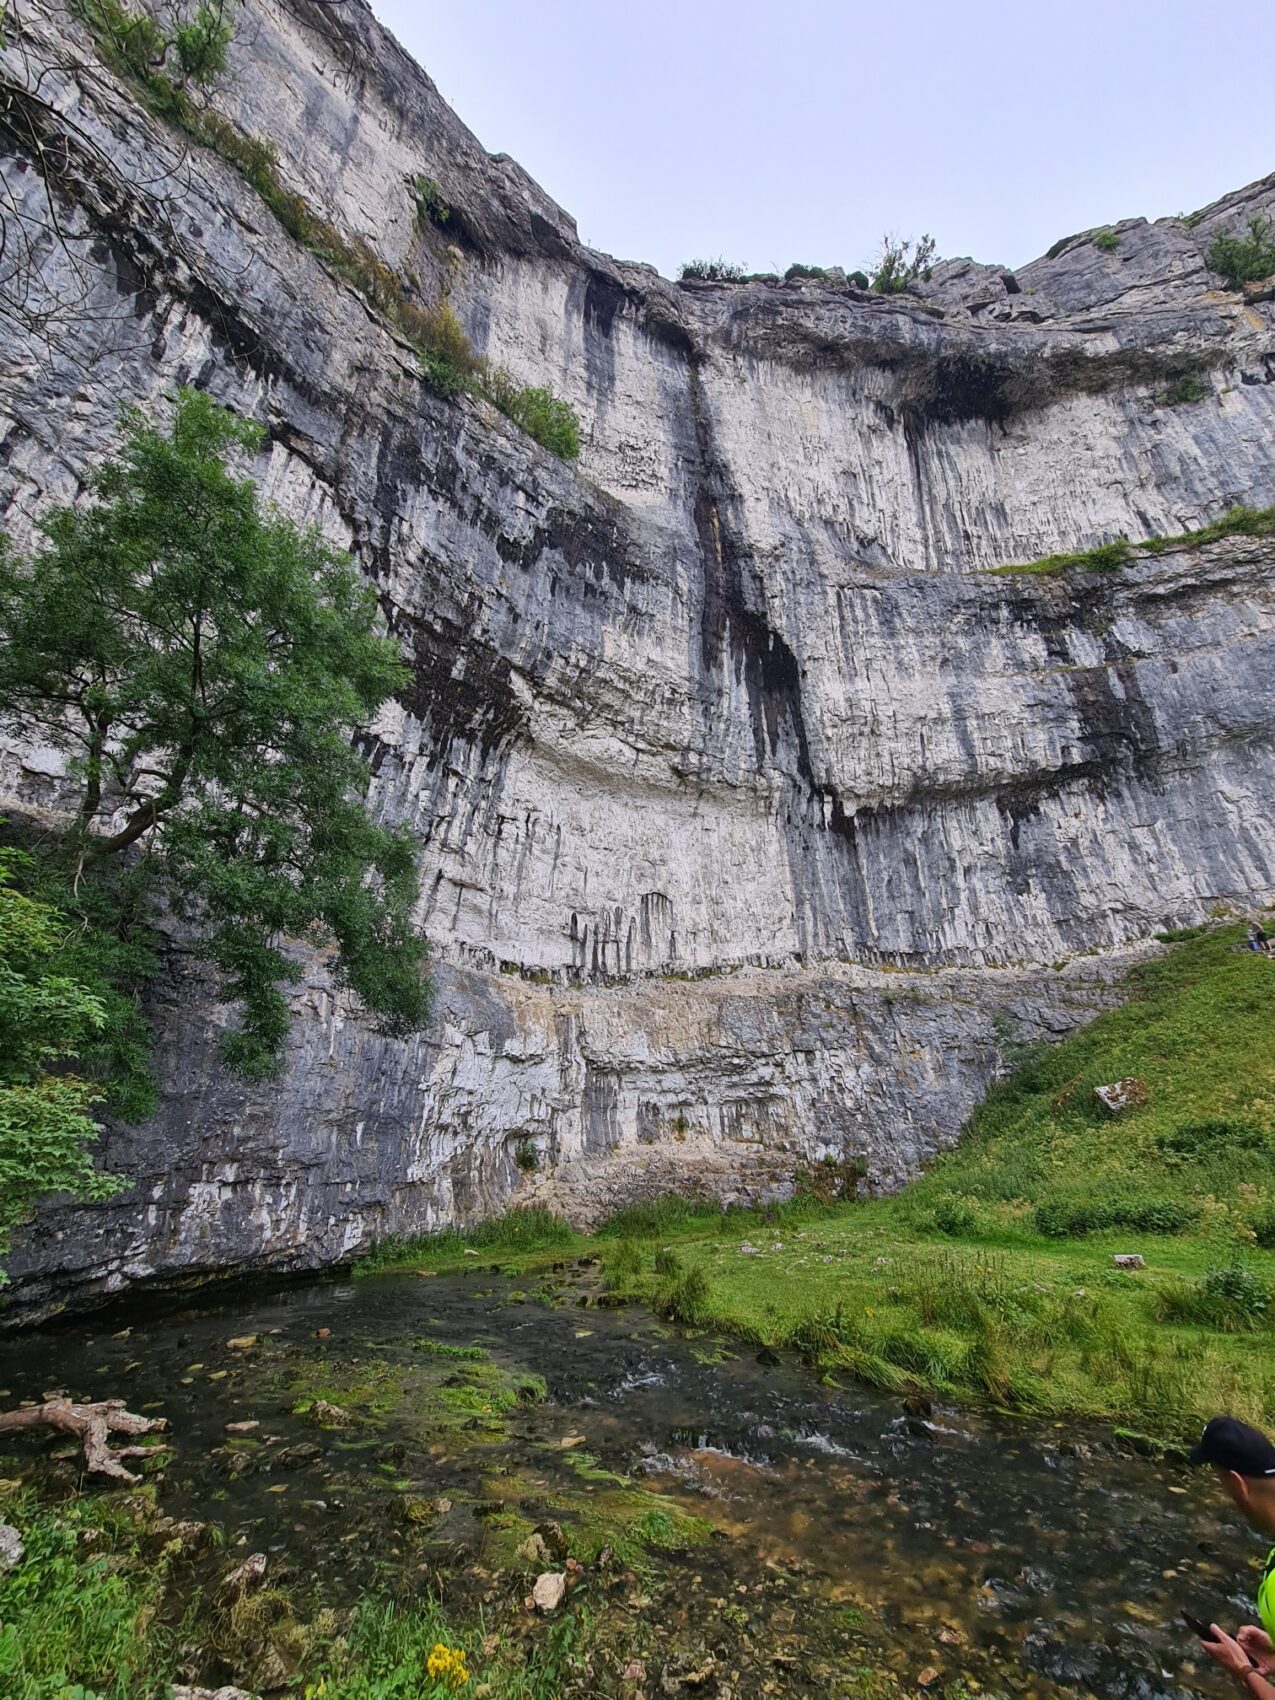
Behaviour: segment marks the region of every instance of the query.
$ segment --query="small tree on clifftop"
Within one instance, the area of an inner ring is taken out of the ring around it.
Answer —
[[[422,946],[410,923],[417,887],[413,846],[407,835],[372,822],[363,804],[369,769],[351,739],[406,677],[395,642],[377,633],[377,603],[349,558],[262,504],[253,482],[233,475],[226,457],[260,448],[261,432],[195,392],[184,391],[168,432],[129,412],[122,455],[97,470],[86,506],[58,509],[44,519],[45,547],[26,563],[6,549],[0,561],[0,717],[26,737],[64,749],[79,785],[78,809],[43,862],[46,891],[80,926],[78,942],[116,998],[114,1069],[137,1074],[135,983],[146,961],[145,919],[160,898],[187,922],[218,975],[221,999],[239,1005],[240,1024],[225,1044],[226,1060],[252,1078],[274,1073],[290,1019],[281,987],[298,977],[287,939],[335,946],[334,973],[393,1034],[419,1027],[428,1012]]]

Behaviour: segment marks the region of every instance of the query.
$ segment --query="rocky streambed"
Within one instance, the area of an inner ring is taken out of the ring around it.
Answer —
[[[282,1694],[300,1688],[309,1651],[367,1594],[439,1599],[454,1623],[468,1625],[472,1682],[481,1690],[483,1658],[525,1645],[529,1656],[570,1619],[579,1634],[555,1681],[563,1694],[748,1696],[991,1692],[1136,1697],[1221,1691],[1177,1622],[1180,1607],[1223,1620],[1243,1612],[1259,1552],[1206,1490],[1179,1467],[1126,1455],[1104,1437],[939,1409],[926,1416],[856,1387],[818,1383],[799,1361],[668,1328],[640,1309],[613,1305],[591,1260],[524,1276],[479,1262],[462,1276],[389,1275],[260,1291],[248,1298],[137,1310],[7,1340],[0,1361],[5,1406],[60,1390],[82,1400],[122,1395],[133,1410],[167,1416],[169,1449],[146,1461],[144,1491],[108,1490],[183,1549],[170,1610],[182,1613],[182,1678]],[[65,1444],[35,1436],[9,1441],[0,1471],[10,1492],[75,1493],[79,1461]]]

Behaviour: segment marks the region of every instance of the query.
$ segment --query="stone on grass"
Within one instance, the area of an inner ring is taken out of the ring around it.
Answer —
[[[515,1548],[514,1557],[517,1562],[529,1568],[538,1568],[548,1564],[553,1557],[542,1537],[534,1532]]]
[[[1145,1268],[1145,1258],[1140,1254],[1113,1254],[1113,1263],[1118,1269],[1131,1270]]]
[[[171,1689],[171,1700],[259,1700],[258,1696],[238,1687],[225,1686],[214,1690],[203,1687],[195,1687],[179,1685]]]
[[[254,1348],[258,1342],[258,1337],[255,1333],[227,1339],[227,1346],[232,1349],[241,1350],[248,1350]]]
[[[544,1572],[537,1579],[534,1585],[532,1597],[536,1609],[545,1613],[553,1612],[561,1606],[566,1593],[566,1575],[562,1572]]]
[[[1145,1106],[1150,1102],[1150,1091],[1145,1082],[1138,1077],[1126,1077],[1113,1083],[1094,1088],[1094,1096],[1111,1115],[1119,1115],[1129,1110]]]
[[[20,1563],[24,1555],[25,1547],[18,1530],[12,1526],[5,1523],[0,1523],[0,1573],[13,1568]]]

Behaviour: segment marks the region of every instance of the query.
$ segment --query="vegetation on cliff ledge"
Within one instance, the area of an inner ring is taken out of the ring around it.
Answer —
[[[214,151],[254,189],[291,237],[357,292],[409,342],[419,356],[426,381],[437,395],[451,399],[465,392],[487,399],[537,442],[564,461],[577,460],[581,447],[579,421],[570,405],[543,386],[519,386],[508,373],[476,353],[445,294],[433,303],[422,302],[400,273],[385,263],[363,240],[346,236],[283,179],[277,147],[245,132],[211,105],[205,92],[224,71],[233,31],[228,4],[170,4],[153,15],[137,12],[115,0],[73,0],[77,12],[90,31],[105,65],[130,83],[146,106],[198,146]],[[419,236],[445,226],[452,215],[436,180],[419,173],[406,179]]]
[[[1135,544],[1122,537],[1089,550],[1054,554],[1031,562],[1006,564],[990,570],[995,574],[1005,576],[1056,576],[1070,571],[1093,572],[1111,571],[1130,563],[1138,553],[1158,554],[1175,547],[1202,547],[1230,536],[1275,537],[1275,508],[1258,509],[1237,505],[1213,523],[1196,530],[1169,536],[1154,536]],[[1211,392],[1186,380],[1180,380],[1181,387],[1174,400],[1172,391],[1168,399],[1172,405],[1202,398]]]

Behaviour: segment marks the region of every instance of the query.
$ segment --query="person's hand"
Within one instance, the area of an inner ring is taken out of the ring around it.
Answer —
[[[1242,1684],[1246,1675],[1253,1667],[1249,1656],[1239,1641],[1228,1634],[1217,1625],[1211,1624],[1211,1639],[1201,1642],[1202,1647],[1221,1668]]]
[[[1251,1660],[1264,1675],[1275,1669],[1275,1647],[1269,1634],[1263,1629],[1255,1625],[1245,1625],[1238,1630],[1236,1640]]]

